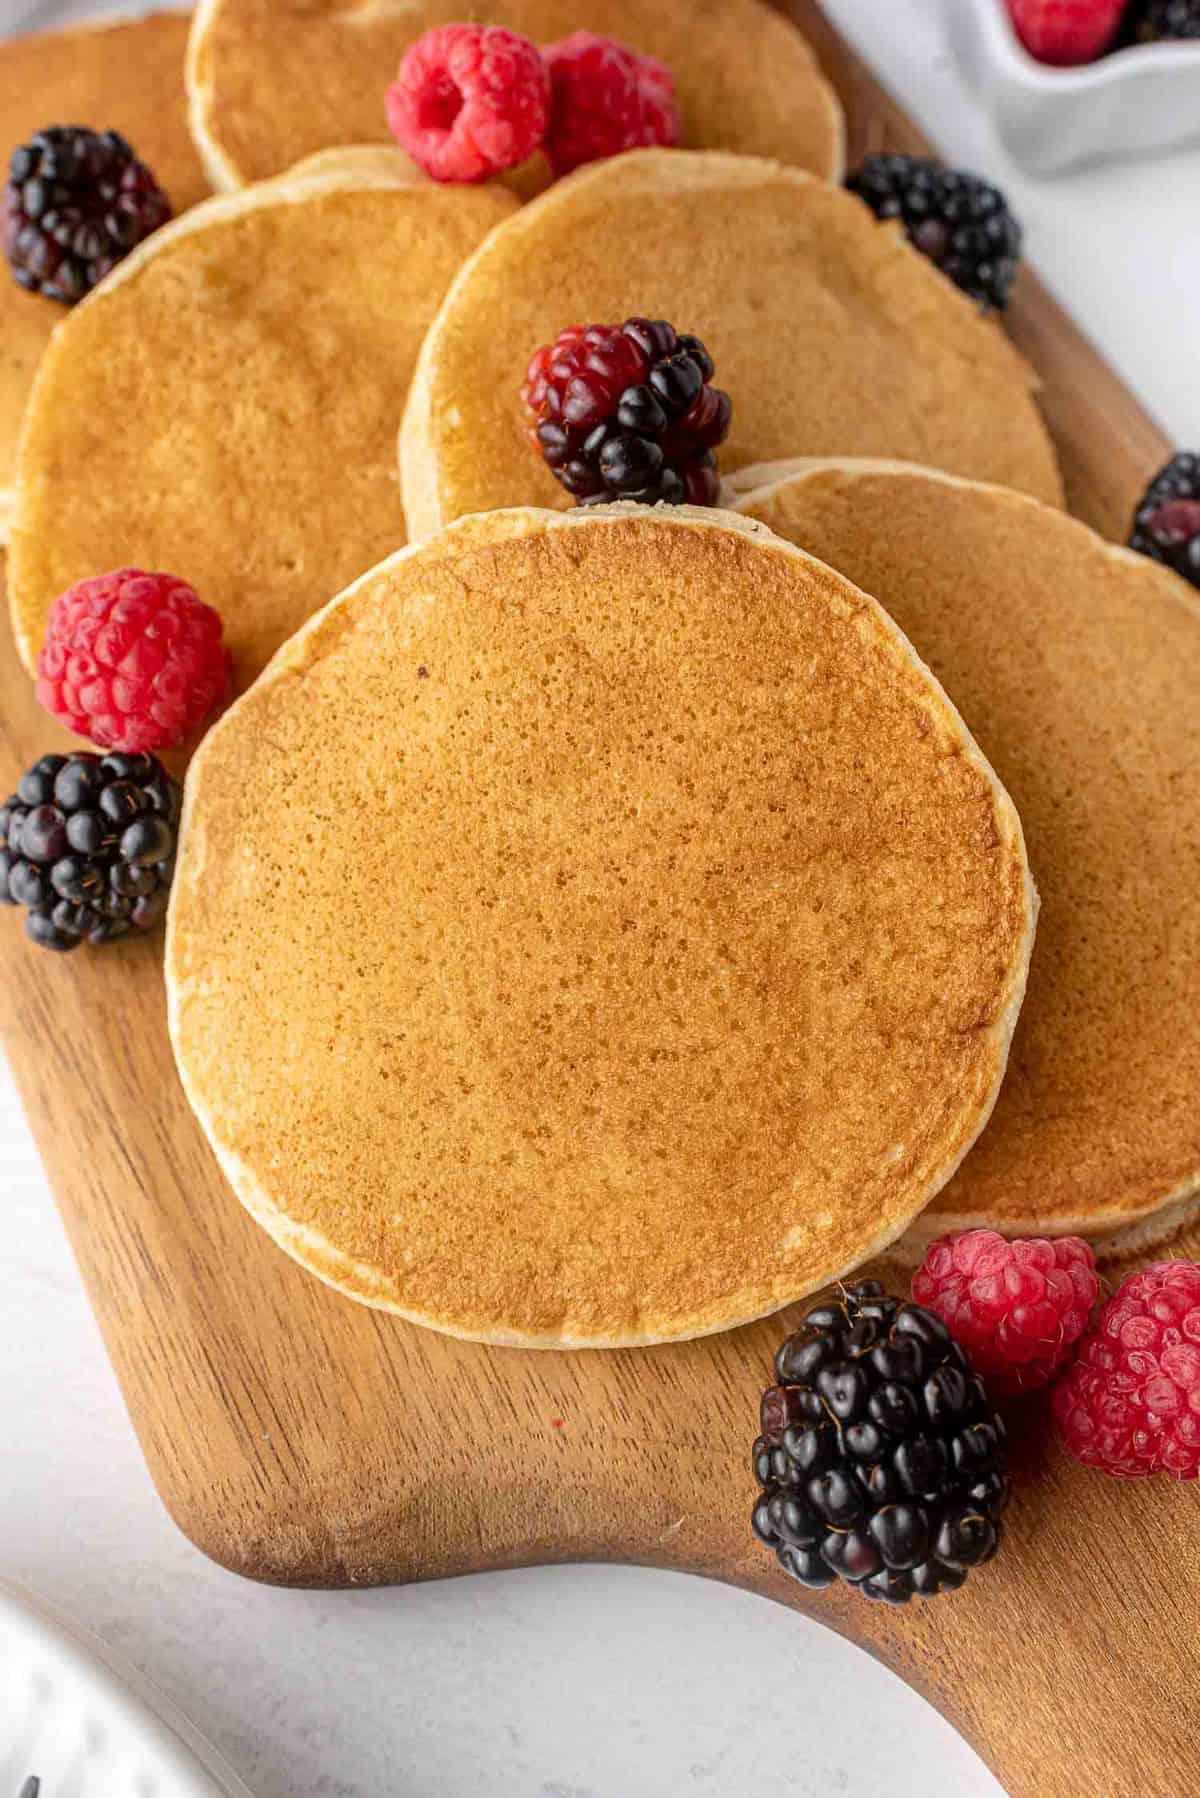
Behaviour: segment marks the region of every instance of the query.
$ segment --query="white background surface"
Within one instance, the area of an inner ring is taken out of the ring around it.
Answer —
[[[827,1632],[765,1602],[674,1576],[618,1569],[543,1570],[377,1594],[300,1594],[254,1588],[210,1566],[174,1531],[153,1495],[6,1071],[0,1070],[0,1568],[54,1599],[148,1671],[215,1740],[261,1798],[469,1798],[678,1798],[684,1793],[743,1798],[752,1791],[873,1798],[969,1798],[998,1790],[940,1721],[868,1661]],[[1000,180],[1026,223],[1030,258],[1162,423],[1180,442],[1200,443],[1200,361],[1194,335],[1200,279],[1200,151],[1036,184],[1021,177],[998,147],[945,55],[928,0],[828,0],[828,9],[951,158]],[[0,0],[0,28],[38,10],[26,0]],[[103,4],[46,6],[53,19],[115,10]]]

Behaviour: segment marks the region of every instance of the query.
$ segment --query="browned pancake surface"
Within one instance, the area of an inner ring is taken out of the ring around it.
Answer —
[[[716,360],[716,382],[733,396],[733,425],[720,457],[722,471],[782,456],[837,453],[903,456],[1021,488],[1052,502],[1062,497],[1055,457],[1032,393],[1032,375],[1000,329],[858,200],[786,167],[754,159],[649,150],[582,171],[521,211],[491,238],[455,284],[425,346],[405,423],[402,452],[405,501],[416,536],[470,512],[521,503],[566,506],[571,501],[530,446],[519,390],[531,354],[569,324],[619,322],[631,315],[661,316],[702,337]]]
[[[209,0],[197,10],[189,76],[198,135],[208,151],[213,177],[225,187],[267,177],[320,148],[350,142],[387,141],[383,94],[409,44],[431,27],[477,15],[451,0]],[[575,0],[496,0],[485,8],[487,22],[516,30],[542,46],[586,27],[660,58],[675,75],[686,145],[778,156],[830,179],[840,176],[844,141],[840,107],[800,32],[760,0],[606,0],[590,7]]]
[[[349,150],[311,170],[215,201],[157,237],[69,316],[47,355],[37,383],[23,446],[8,575],[17,642],[31,664],[52,599],[75,580],[124,565],[168,570],[189,580],[224,619],[239,686],[255,675],[278,645],[340,586],[406,540],[395,458],[397,424],[425,328],[462,259],[516,203],[499,189],[441,189],[412,176],[402,158]]]
[[[25,36],[0,44],[0,107],[5,165],[10,149],[47,125],[69,123],[119,131],[154,172],[177,214],[189,208],[207,192],[207,183],[188,129],[182,70],[190,21],[180,15],[156,14],[136,22]],[[21,420],[37,365],[52,330],[66,312],[60,304],[20,289],[0,260],[0,533],[3,537],[7,490],[12,486]]]
[[[973,1153],[915,1228],[921,1238],[966,1225],[1103,1233],[1125,1231],[1200,1185],[1200,761],[1200,603],[1185,584],[1145,559],[1113,548],[1079,524],[1012,494],[945,481],[927,471],[829,466],[748,496],[746,510],[867,588],[886,607],[947,687],[1018,805],[1042,902],[1028,992],[995,1116]]]
[[[900,1230],[970,1144],[991,1104],[1024,977],[1032,904],[1016,816],[938,689],[874,603],[825,568],[721,515],[624,512],[612,517],[527,512],[470,521],[373,572],[303,632],[209,737],[193,765],[167,952],[174,1040],[186,1087],[241,1197],[293,1255],[354,1296],[457,1333],[544,1345],[627,1342],[703,1332],[770,1310],[851,1266]]]

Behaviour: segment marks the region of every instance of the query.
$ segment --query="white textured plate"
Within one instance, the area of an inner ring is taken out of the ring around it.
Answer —
[[[108,1648],[18,1589],[0,1581],[0,1798],[19,1798],[30,1777],[39,1780],[39,1798],[251,1798],[245,1786],[181,1716],[132,1669],[121,1665]]]
[[[947,36],[961,66],[992,114],[999,135],[1015,159],[1034,173],[1056,173],[1090,162],[1164,151],[1200,139],[1200,42],[1130,47],[1080,67],[1060,68],[1041,64],[1028,54],[1016,36],[1004,0],[941,0]]]

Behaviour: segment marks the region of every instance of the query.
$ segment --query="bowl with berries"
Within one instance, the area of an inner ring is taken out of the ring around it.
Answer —
[[[947,37],[964,71],[991,112],[999,135],[1015,159],[1031,172],[1050,175],[1101,160],[1160,153],[1200,140],[1200,0],[941,0]]]

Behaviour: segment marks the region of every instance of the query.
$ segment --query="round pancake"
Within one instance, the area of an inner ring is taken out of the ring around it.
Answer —
[[[774,483],[749,492],[741,507],[873,592],[948,688],[1018,805],[1043,903],[1026,1000],[995,1117],[971,1156],[905,1239],[910,1258],[942,1231],[987,1226],[1012,1234],[1081,1232],[1116,1254],[1174,1230],[1200,1191],[1200,602],[1186,583],[1143,557],[1111,546],[1079,523],[1012,493],[956,482],[929,470],[847,463],[765,471]]]
[[[880,225],[858,199],[774,162],[721,155],[646,150],[582,169],[495,231],[458,276],[425,343],[405,418],[400,451],[405,504],[414,538],[463,514],[520,504],[568,507],[572,502],[530,445],[519,391],[531,354],[570,324],[618,322],[631,315],[661,316],[701,336],[716,360],[716,382],[733,396],[733,431],[719,453],[722,471],[795,453],[897,454],[1022,488],[1055,503],[1062,495],[1054,454],[1034,399],[1032,373],[1002,333],[890,225]]]
[[[157,14],[138,21],[24,36],[0,44],[0,115],[4,128],[4,167],[11,149],[48,124],[70,123],[120,131],[154,172],[178,215],[205,195],[208,185],[188,129],[182,67],[190,22],[177,14]],[[63,305],[20,288],[0,258],[0,543],[7,539],[20,425],[37,366],[54,327],[64,316]]]
[[[900,1232],[959,1162],[992,1108],[1024,983],[1035,908],[1017,815],[944,695],[875,601],[777,538],[726,513],[628,507],[566,514],[527,510],[467,520],[364,576],[281,650],[264,676],[207,737],[191,767],[166,951],[172,1036],[186,1090],[237,1193],[284,1249],[348,1295],[457,1335],[546,1348],[629,1344],[706,1333],[770,1311],[849,1269]]]
[[[347,142],[390,141],[384,113],[384,93],[409,45],[428,28],[470,16],[456,0],[305,0],[202,0],[196,11],[188,63],[192,127],[215,186],[229,188],[276,174],[307,153]],[[802,35],[761,0],[604,0],[590,11],[573,0],[497,0],[486,8],[487,22],[516,30],[544,45],[585,26],[659,57],[674,74],[687,147],[715,147],[779,157],[829,179],[841,179],[845,130],[840,106]],[[539,154],[516,178],[531,191],[549,181],[549,167]]]
[[[39,372],[23,432],[9,567],[9,590],[18,647],[32,669],[52,598],[79,578],[127,564],[171,571],[189,580],[224,619],[239,686],[248,683],[282,641],[347,580],[406,540],[395,462],[395,430],[424,331],[459,264],[516,201],[500,188],[444,189],[419,178],[400,155],[369,148],[330,155],[275,182],[211,201],[153,237],[62,322]]]

